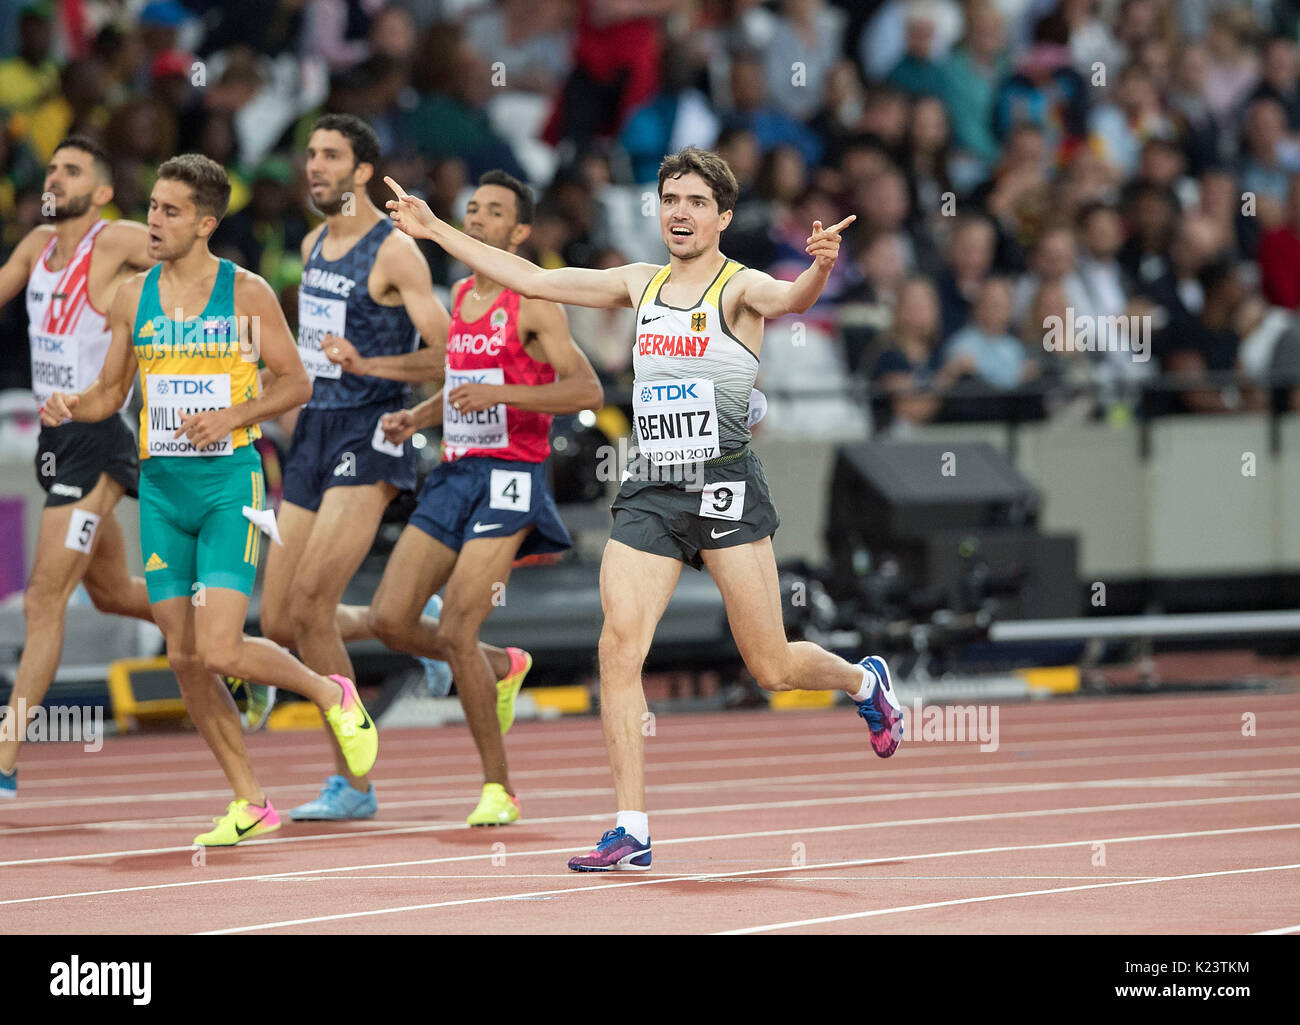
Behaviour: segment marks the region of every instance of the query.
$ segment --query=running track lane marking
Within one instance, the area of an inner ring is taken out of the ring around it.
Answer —
[[[0,906],[225,883],[266,881],[404,867],[425,866],[490,859],[493,854],[482,853],[428,859],[323,868],[174,882],[1,900]],[[664,846],[723,840],[751,839],[793,835],[807,835],[913,824],[942,824],[957,821],[1021,818],[1047,814],[1077,814],[1083,811],[1108,811],[1117,806],[1102,806],[1098,808],[1053,810],[965,816],[951,818],[787,829],[669,839],[658,844]],[[1191,832],[1129,836],[1100,841],[1094,837],[1079,841],[1067,841],[911,855],[912,860],[961,855],[1070,847],[1101,842],[1115,843],[1266,832],[1300,828],[1300,822]],[[546,856],[570,854],[583,848],[567,847],[513,852],[508,857]],[[1183,806],[1189,803],[1218,803],[1226,799],[1216,798],[1201,802],[1161,802],[1157,804],[1118,807],[1140,807]],[[845,863],[855,865],[898,860],[898,855]],[[1270,795],[1260,800],[1276,799]],[[179,848],[188,852],[193,848]]]
[[[1117,786],[1117,780],[1085,780],[1054,783],[999,784],[957,790],[901,791],[892,793],[722,805],[661,809],[656,815],[689,815],[816,807],[832,804],[869,804],[901,801],[1008,795],[1090,788],[1107,789]],[[351,831],[340,833],[315,834],[246,841],[244,847],[375,836],[441,832],[468,829],[460,820],[420,826]],[[0,861],[0,868],[34,864],[47,864],[192,851],[195,844],[182,846],[102,852]],[[608,812],[525,819],[525,825],[548,825],[607,820]],[[1300,797],[1296,792],[1276,795],[1253,795],[1187,800],[1191,805],[1248,800],[1269,800]],[[1161,802],[1111,806],[1118,809],[1167,806]],[[1194,775],[1154,777],[1173,781],[1198,777]],[[963,819],[935,819],[936,822],[959,821]],[[1168,806],[1180,806],[1185,802],[1169,802]],[[905,820],[909,822],[925,822],[929,820]]]
[[[1300,869],[1300,864],[1268,866],[1171,876],[1153,877],[1135,880],[1092,884],[959,899],[888,908],[718,932],[713,935],[745,935],[902,913],[985,902],[1099,889],[1235,875]]]
[[[551,896],[564,896],[602,892],[609,889],[656,885],[661,883],[687,881],[702,882],[740,876],[768,875],[772,873],[838,867],[860,864],[857,860],[796,867],[790,866],[773,869],[701,874],[692,876],[646,880],[496,896],[339,914],[203,932],[196,935],[225,935],[406,912]],[[722,932],[714,935],[737,935],[835,921],[963,904],[1084,890],[1260,872],[1300,869],[1300,864],[1293,864],[1191,874],[1182,876],[1156,877],[963,899],[877,910],[839,916]]]
[[[25,804],[21,801],[3,806],[6,813],[95,804],[152,803],[229,796],[229,790],[204,790],[88,797],[55,798]],[[1151,754],[1136,752],[1112,752],[1104,756],[1048,760],[1044,761],[1013,759],[980,763],[981,770],[1011,771],[1132,762],[1187,761],[1186,750]],[[848,772],[841,773],[770,777],[760,780],[745,776],[724,779],[650,785],[652,790],[683,789],[716,789],[717,785],[815,781],[827,778],[852,778]],[[694,763],[652,763],[647,767],[655,772],[737,768],[754,764],[768,767],[773,762],[770,757]],[[909,776],[943,774],[970,773],[973,763],[937,766],[909,766],[888,777],[889,781],[907,786]],[[1256,757],[1296,753],[1295,745],[1261,748],[1249,747],[1213,752],[1209,757],[1227,759]],[[514,777],[590,775],[607,767],[577,769],[515,771]],[[1117,777],[1116,780],[1135,779],[1142,786],[1149,785],[1148,780],[1179,780],[1231,774],[1229,770],[1212,770],[1206,773],[1166,776]],[[390,802],[385,807],[408,807],[447,802],[452,798],[429,798],[412,801]],[[845,759],[845,753],[834,752],[827,754],[802,756],[803,761]],[[429,785],[422,777],[392,780],[389,785]],[[436,782],[481,781],[481,774],[442,778]],[[285,784],[281,789],[315,790],[317,784]],[[609,795],[610,788],[592,789],[593,794]],[[207,819],[196,813],[192,818]]]
[[[1300,924],[1271,930],[1262,931],[1253,935],[1282,935],[1296,933],[1300,933]]]

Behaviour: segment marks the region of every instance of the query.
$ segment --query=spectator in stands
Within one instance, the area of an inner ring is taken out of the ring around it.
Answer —
[[[889,85],[872,86],[868,91],[861,124],[861,131],[878,139],[891,159],[899,160],[905,142],[910,106],[907,95]]]
[[[905,55],[907,42],[907,20],[914,12],[921,11],[934,23],[934,47],[930,55],[931,59],[942,60],[962,34],[963,17],[960,5],[955,0],[884,0],[862,32],[858,48],[859,62],[869,81],[882,81]]]
[[[567,5],[560,0],[501,0],[473,11],[465,28],[470,43],[490,66],[500,61],[505,74],[505,88],[551,95],[572,69],[573,34],[569,27]]]
[[[1028,122],[1043,130],[1049,154],[1061,155],[1083,134],[1087,108],[1087,95],[1084,82],[1070,65],[1070,56],[1062,38],[1054,37],[1044,21],[1035,28],[1036,42],[1015,64],[1013,72],[999,87],[994,106],[994,132],[998,140],[1006,140],[1017,125]]]
[[[0,252],[5,259],[18,238],[9,238],[15,221],[17,197],[23,192],[33,190],[39,191],[43,185],[44,175],[43,163],[36,157],[27,143],[11,134],[9,117],[0,109],[0,228],[4,233],[0,238]]]
[[[209,16],[199,55],[205,58],[233,47],[243,46],[270,57],[292,53],[302,34],[308,8],[314,5],[301,0],[223,0],[209,5]],[[192,10],[198,6],[191,0],[189,5]],[[389,8],[403,14],[400,8]]]
[[[213,235],[214,244],[229,244],[240,252],[240,264],[258,273],[278,292],[296,283],[301,275],[302,266],[300,246],[309,229],[298,200],[301,190],[296,190],[294,169],[285,157],[274,156],[263,159],[251,176],[251,198],[247,205],[221,222]]]
[[[945,84],[944,74],[941,65],[933,58],[935,30],[935,22],[932,13],[924,7],[909,8],[905,18],[906,42],[904,56],[886,77],[889,83],[907,94],[916,95],[939,95],[943,93]]]
[[[1300,309],[1300,175],[1293,175],[1290,180],[1284,223],[1263,234],[1259,242],[1258,258],[1262,291],[1270,303],[1291,310]]]
[[[971,202],[986,211],[998,230],[998,262],[1003,266],[1017,268],[1024,266],[1025,252],[1036,236],[1049,207],[1056,199],[1050,189],[1045,134],[1035,124],[1023,123],[1014,128],[1006,147],[1004,159],[992,178],[972,193]]]
[[[332,72],[346,71],[364,61],[371,53],[369,35],[371,20],[384,7],[384,0],[314,0],[306,6],[305,40],[303,52],[323,57]]]
[[[1079,312],[1097,318],[1123,315],[1132,288],[1118,255],[1125,241],[1122,219],[1116,209],[1103,203],[1091,203],[1079,211],[1076,217],[1076,226],[1080,247],[1074,274],[1069,279],[1069,288]]]
[[[931,233],[942,229],[945,219],[955,214],[956,197],[952,174],[954,158],[950,137],[948,117],[942,100],[936,96],[920,96],[914,102],[902,167],[912,192],[911,199],[918,225]]]
[[[1095,355],[1072,344],[1045,351],[1041,357],[1043,382],[1049,387],[1045,399],[1047,411],[1053,419],[1063,419],[1077,423],[1091,418],[1098,404],[1093,387],[1097,380]],[[1070,321],[1068,289],[1063,281],[1044,281],[1032,297],[1028,314],[1021,325],[1020,336],[1027,352],[1037,353],[1044,350],[1049,332],[1054,326],[1061,328]]]
[[[907,177],[897,168],[889,164],[885,170],[862,183],[856,189],[852,198],[852,209],[859,219],[855,227],[865,233],[886,232],[896,234],[904,240],[906,249],[905,262],[908,268],[931,272],[938,267],[938,256],[928,234],[912,231],[912,209]]]
[[[466,41],[462,30],[454,24],[434,24],[420,47],[423,57],[416,71],[420,100],[403,118],[403,129],[407,137],[421,155],[430,161],[453,156],[464,161],[472,179],[497,166],[524,181],[528,177],[509,146],[493,129],[484,108],[491,89],[490,74],[482,59]]]
[[[944,266],[936,284],[941,306],[941,331],[944,338],[950,337],[967,323],[972,307],[993,267],[996,244],[996,231],[991,221],[983,214],[967,213],[958,217],[953,227],[944,258]]]
[[[0,60],[0,108],[22,118],[34,113],[41,105],[55,96],[60,83],[58,66],[51,56],[53,33],[50,3],[29,3],[23,7],[19,19],[19,49],[17,55]],[[20,136],[26,133],[25,121],[16,126]]]
[[[635,183],[656,183],[659,165],[666,153],[676,153],[688,144],[711,149],[718,135],[719,120],[708,98],[692,85],[701,67],[677,55],[666,49],[660,75],[661,86],[654,96],[631,114],[619,137],[619,143],[630,158]]]
[[[1115,103],[1106,102],[1095,106],[1089,116],[1089,142],[1111,166],[1127,178],[1137,173],[1141,150],[1146,141],[1153,139],[1172,139],[1175,135],[1173,122],[1163,112],[1159,96],[1148,72],[1140,64],[1130,64],[1122,70],[1115,88]]]
[[[821,107],[827,78],[831,69],[840,58],[845,15],[840,9],[826,5],[825,0],[781,0],[781,16],[777,20],[774,33],[764,52],[764,70],[768,96],[773,104],[789,116],[802,120],[810,119]]]
[[[844,150],[860,133],[865,110],[865,91],[859,78],[857,68],[851,61],[842,60],[832,67],[827,77],[823,104],[808,126],[826,142],[824,164],[838,163]]]
[[[1300,170],[1300,145],[1286,136],[1286,113],[1280,101],[1267,96],[1261,96],[1251,101],[1246,111],[1246,124],[1244,137],[1245,149],[1238,168],[1238,181],[1245,191],[1254,193],[1259,197],[1267,197],[1279,205],[1285,202],[1290,175]]]
[[[619,133],[631,112],[649,100],[656,91],[663,44],[659,18],[671,12],[680,0],[578,0],[578,21],[571,68],[542,137],[553,146],[566,139],[579,149],[591,138],[611,138]]]
[[[103,72],[100,63],[92,58],[71,61],[62,69],[60,91],[40,105],[32,116],[27,137],[40,161],[48,161],[58,143],[71,134],[86,134],[93,138],[101,138],[108,121],[108,111],[101,104],[103,89]]]
[[[1045,288],[1058,288],[1069,298],[1072,285],[1070,280],[1076,269],[1076,243],[1073,231],[1068,226],[1059,225],[1045,229],[1030,252],[1029,269],[1017,280],[1014,297],[1012,322],[1023,326],[1033,321],[1034,304]]]
[[[1180,209],[1178,201],[1170,188],[1153,183],[1141,182],[1130,194],[1125,203],[1125,219],[1129,226],[1128,236],[1120,251],[1119,260],[1129,280],[1136,282],[1139,287],[1157,280],[1169,272],[1170,266],[1170,245],[1179,217]]]
[[[1236,328],[1239,312],[1248,294],[1237,263],[1230,261],[1219,261],[1206,266],[1199,276],[1205,300],[1200,315],[1188,330],[1180,333],[1166,332],[1161,357],[1163,367],[1167,372],[1181,376],[1192,386],[1178,395],[1182,410],[1196,413],[1219,412],[1237,412],[1263,408],[1265,398],[1259,391],[1249,388],[1244,391],[1232,382],[1233,371],[1237,369],[1240,341]]]
[[[1179,130],[1180,140],[1193,174],[1198,174],[1205,168],[1219,163],[1228,157],[1230,144],[1226,134],[1220,132],[1219,120],[1206,97],[1206,84],[1209,68],[1209,54],[1205,47],[1193,44],[1184,47],[1178,58],[1174,81],[1168,97],[1170,111]]]
[[[1003,19],[997,7],[989,0],[977,0],[967,8],[967,28],[964,40],[943,63],[944,80],[943,96],[950,114],[956,144],[969,151],[991,168],[1000,159],[1000,149],[992,131],[992,117],[997,86],[1010,71],[1010,59],[1007,52]]]
[[[1250,99],[1266,97],[1276,100],[1281,104],[1286,116],[1287,130],[1291,134],[1300,133],[1300,62],[1298,58],[1296,39],[1284,36],[1274,36],[1268,40],[1263,50],[1261,80],[1252,93]]]
[[[796,146],[809,164],[820,162],[824,143],[808,128],[767,101],[763,65],[757,58],[749,55],[738,55],[732,59],[730,82],[732,110],[723,116],[723,128],[745,128],[753,132],[763,150],[767,151],[778,145]]]
[[[1229,124],[1260,81],[1260,61],[1248,43],[1255,27],[1251,14],[1241,7],[1223,7],[1213,12],[1206,41],[1209,58],[1204,86],[1206,100],[1217,119]]]
[[[981,286],[968,323],[947,339],[943,351],[945,377],[969,373],[986,386],[1001,390],[1011,390],[1038,377],[1042,369],[1041,361],[1030,357],[1025,345],[1010,330],[1012,311],[1012,287],[1007,279],[995,276],[985,279]]]
[[[1216,168],[1208,168],[1199,176],[1197,212],[1204,214],[1220,229],[1226,245],[1231,247],[1233,256],[1239,258],[1247,252],[1254,251],[1254,246],[1248,243],[1253,225],[1253,219],[1242,216],[1243,199],[1237,183],[1232,174],[1225,170]]]
[[[892,325],[887,332],[883,349],[872,365],[869,376],[873,394],[888,396],[887,417],[894,425],[923,423],[932,420],[942,405],[942,393],[965,362],[958,363],[946,371],[943,366],[940,333],[939,301],[932,282],[927,277],[915,276],[905,280],[898,291],[897,306]]]
[[[1068,45],[1074,68],[1081,77],[1090,81],[1098,65],[1112,70],[1124,65],[1127,56],[1125,49],[1116,39],[1110,28],[1098,15],[1100,0],[1062,0],[1054,11],[1046,15],[1047,19],[1061,22],[1060,28],[1056,30],[1068,37]]]
[[[758,192],[758,179],[764,158],[754,134],[747,129],[735,128],[722,131],[716,142],[715,150],[727,163],[737,180],[739,190],[732,220],[726,231],[724,243],[727,255],[747,266],[766,266],[770,259],[770,241],[768,237],[770,211]]]

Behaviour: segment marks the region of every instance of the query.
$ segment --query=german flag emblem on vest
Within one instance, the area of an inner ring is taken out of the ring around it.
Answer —
[[[701,332],[706,330],[707,316],[707,312],[698,312],[692,314],[691,323],[691,330],[697,332]]]

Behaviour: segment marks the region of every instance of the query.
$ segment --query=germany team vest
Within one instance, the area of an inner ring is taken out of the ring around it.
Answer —
[[[467,456],[488,457],[511,461],[542,462],[548,457],[551,415],[524,411],[501,403],[478,412],[460,413],[452,407],[449,396],[456,386],[468,382],[529,386],[549,384],[557,379],[553,367],[535,360],[525,352],[518,335],[520,295],[505,288],[479,319],[468,323],[461,317],[461,307],[471,284],[467,279],[454,297],[447,346],[446,379],[443,394],[443,461],[452,461]]]
[[[221,409],[253,399],[259,394],[258,362],[254,346],[242,347],[235,309],[234,291],[236,268],[229,260],[221,260],[212,292],[202,313],[179,324],[162,312],[158,288],[162,265],[153,266],[145,278],[134,326],[134,348],[140,367],[145,400],[140,414],[140,456],[226,456],[262,435],[258,425],[244,427],[200,450],[186,438],[175,438],[182,415]]]
[[[709,461],[736,452],[751,439],[747,422],[750,394],[758,369],[758,358],[732,334],[723,317],[721,298],[723,287],[744,266],[728,259],[696,304],[682,308],[667,306],[658,296],[672,266],[664,265],[649,282],[638,305],[634,352],[633,419],[640,453],[656,465],[674,465]]]
[[[58,238],[52,238],[42,251],[28,282],[26,292],[33,392],[38,405],[43,404],[54,391],[79,392],[89,387],[99,375],[111,341],[111,334],[105,313],[95,308],[89,297],[89,274],[96,237],[110,222],[100,219],[85,233],[66,265],[58,271],[49,269],[47,262],[53,253]],[[129,390],[124,408],[131,402]]]
[[[321,253],[329,228],[323,228],[311,251],[303,271],[299,295],[299,353],[313,381],[313,392],[307,406],[316,409],[345,409],[390,402],[394,408],[406,404],[410,391],[403,382],[347,373],[325,356],[321,342],[326,333],[348,338],[363,358],[411,353],[418,346],[418,334],[404,306],[383,306],[370,296],[368,280],[381,246],[394,227],[387,218],[380,220],[338,260],[326,260]]]

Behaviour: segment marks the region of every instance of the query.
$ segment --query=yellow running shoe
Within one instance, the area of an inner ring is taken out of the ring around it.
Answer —
[[[268,799],[265,806],[257,806],[244,799],[230,802],[225,816],[212,819],[216,825],[212,830],[195,837],[193,844],[204,846],[231,846],[243,841],[280,828],[281,820]]]
[[[330,678],[341,686],[344,692],[342,702],[326,710],[325,717],[339,742],[350,772],[357,777],[365,776],[373,767],[377,756],[378,744],[378,733],[374,723],[364,708],[354,683],[342,675],[331,675]]]
[[[466,819],[470,826],[496,826],[516,822],[521,814],[518,799],[509,793],[499,783],[486,783],[483,788],[481,799],[477,807]]]
[[[497,682],[497,712],[501,734],[505,736],[515,721],[515,702],[524,680],[533,665],[532,655],[518,648],[510,647],[506,649],[510,659],[510,668],[507,676]]]

